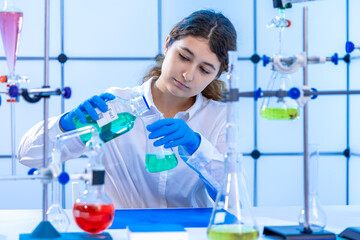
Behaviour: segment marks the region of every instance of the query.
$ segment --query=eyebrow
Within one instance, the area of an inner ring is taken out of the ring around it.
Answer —
[[[185,47],[180,47],[180,48],[188,53],[193,57],[194,57],[194,53],[187,48]],[[210,63],[206,62],[203,62],[204,64],[209,66],[210,67],[214,70],[216,70],[214,66]]]

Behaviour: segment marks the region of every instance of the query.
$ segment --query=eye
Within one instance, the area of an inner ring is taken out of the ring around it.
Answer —
[[[205,69],[206,68],[201,67],[200,68],[202,72],[202,73],[206,74],[210,74],[210,72]]]
[[[179,52],[179,56],[181,60],[185,61],[189,61],[189,59],[180,53]]]

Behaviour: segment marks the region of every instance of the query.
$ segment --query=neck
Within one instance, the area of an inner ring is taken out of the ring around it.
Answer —
[[[158,110],[163,113],[165,118],[172,118],[179,112],[185,111],[191,107],[195,102],[196,97],[185,98],[177,97],[168,92],[164,91],[157,87],[156,82],[157,81],[153,81],[151,84],[151,91],[153,98],[154,103]]]

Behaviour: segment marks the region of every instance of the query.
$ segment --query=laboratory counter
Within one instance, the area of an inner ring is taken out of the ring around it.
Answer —
[[[0,240],[14,240],[19,239],[19,234],[27,233],[31,233],[42,220],[42,210],[0,210]],[[255,217],[260,231],[262,232],[263,226],[292,225],[298,225],[298,218],[301,207],[296,206],[286,207],[257,207],[253,208],[253,213]],[[324,206],[327,218],[326,230],[330,231],[337,234],[349,227],[360,227],[360,206],[353,205],[351,206]],[[189,240],[207,240],[206,227],[198,227],[205,224],[206,219],[201,219],[202,223],[198,226],[194,227],[189,227],[190,225],[184,226],[187,231],[189,236]],[[117,226],[113,224],[112,228],[107,230],[114,240],[124,240],[128,239],[126,229],[123,229],[124,223],[120,223],[119,219],[115,219]],[[144,216],[148,212],[153,212],[158,210],[130,209],[132,210],[117,210],[116,216],[126,213],[130,218],[136,216],[140,213]],[[68,232],[83,232],[75,223],[72,217],[72,209],[66,210],[71,220],[71,224]],[[170,220],[172,214],[174,219],[182,218],[176,214],[177,209],[161,209],[162,214],[165,212]],[[212,209],[204,209],[206,213],[206,217],[209,218],[209,213]],[[261,235],[259,239],[270,239]],[[122,229],[113,229],[118,227]]]

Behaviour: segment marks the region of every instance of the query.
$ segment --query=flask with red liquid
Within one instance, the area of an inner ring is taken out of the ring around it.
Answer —
[[[114,218],[115,210],[114,206],[111,201],[104,192],[103,187],[104,182],[105,170],[92,170],[92,180],[91,184],[87,184],[87,188],[84,192],[76,201],[73,207],[73,215],[76,223],[80,228],[86,232],[93,234],[98,234],[102,232],[106,229],[111,226]]]
[[[111,226],[113,219],[114,219],[115,209],[110,198],[105,193],[103,187],[104,186],[105,172],[102,162],[102,158],[104,151],[104,145],[96,130],[97,135],[92,137],[86,144],[86,148],[85,153],[89,158],[88,164],[86,169],[86,173],[90,173],[91,177],[86,182],[86,189],[82,195],[75,201],[73,208],[73,214],[75,221],[80,228],[86,232],[93,234],[97,234],[101,233],[106,229]]]

